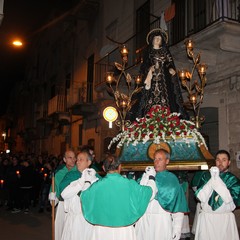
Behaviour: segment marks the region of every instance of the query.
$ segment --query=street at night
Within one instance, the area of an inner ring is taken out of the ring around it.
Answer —
[[[38,208],[31,208],[28,215],[23,212],[16,213],[11,213],[11,211],[7,211],[5,207],[0,207],[0,217],[1,235],[0,240],[25,240],[29,239],[40,240],[47,240],[51,239],[51,212],[38,213]]]

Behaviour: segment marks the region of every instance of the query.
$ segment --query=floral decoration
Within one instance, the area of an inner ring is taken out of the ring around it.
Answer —
[[[150,110],[145,117],[141,118],[137,118],[131,125],[122,132],[112,139],[108,148],[110,148],[112,144],[118,142],[117,147],[120,148],[125,142],[128,146],[130,142],[134,147],[141,141],[144,145],[147,141],[152,140],[154,144],[158,144],[162,141],[166,142],[170,140],[174,141],[178,138],[184,139],[187,145],[189,143],[189,139],[192,138],[197,142],[198,146],[203,145],[207,148],[204,138],[201,134],[197,129],[192,121],[185,120],[179,118],[180,114],[175,112],[171,113],[169,108],[160,106],[161,105],[154,105]]]

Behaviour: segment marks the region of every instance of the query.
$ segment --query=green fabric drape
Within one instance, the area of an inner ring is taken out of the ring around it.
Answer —
[[[185,194],[182,187],[179,183],[179,181],[177,177],[172,173],[167,170],[164,171],[160,172],[159,171],[156,175],[155,179],[158,190],[158,191],[155,198],[159,203],[163,209],[172,213],[181,212],[189,212],[188,205],[186,199]]]
[[[108,174],[103,178],[94,184],[88,189],[81,194],[81,198],[83,214],[86,220],[93,224],[111,227],[118,227],[127,226],[132,224],[138,220],[145,212],[151,197],[152,193],[152,189],[147,186],[143,186],[139,185],[136,181],[122,177],[119,173],[113,173],[112,174]]]
[[[229,172],[224,172],[219,175],[222,180],[226,185],[226,186],[230,192],[231,195],[236,206],[236,207],[240,206],[240,181],[236,176]],[[214,211],[220,207],[223,203],[223,201],[221,197],[216,191],[213,191],[213,192],[208,202],[208,203],[212,208],[213,212]],[[202,178],[199,183],[198,189],[195,194],[196,196],[206,183],[210,180],[211,176],[210,172],[206,172],[202,177]]]

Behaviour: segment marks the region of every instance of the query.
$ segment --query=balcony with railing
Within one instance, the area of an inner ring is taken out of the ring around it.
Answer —
[[[236,30],[240,35],[240,0],[233,1],[231,0],[214,0],[210,1],[198,0],[193,1],[179,0],[175,2],[175,16],[171,21],[167,23],[169,38],[169,47],[173,46],[187,38],[193,35],[198,35],[200,44],[198,42],[198,46],[205,46],[207,43],[208,49],[216,48],[216,41],[217,37],[224,38],[222,41],[224,42],[226,38],[223,34],[236,34]],[[146,30],[145,30],[136,34],[127,40],[126,39],[125,43],[130,51],[129,56],[127,70],[133,74],[138,72],[139,66],[143,57],[143,53],[146,46],[145,42],[142,45],[140,39],[145,39],[146,35]],[[117,46],[115,49],[110,52],[95,64],[95,91],[103,91],[105,88],[105,73],[114,69],[114,62],[119,62],[121,57]],[[160,18],[151,23],[147,30],[149,30],[160,27]],[[227,51],[232,46],[223,46],[223,48],[228,47]]]
[[[74,91],[75,92],[74,97],[74,103],[75,104],[71,105],[71,110],[73,115],[79,115],[84,116],[90,114],[91,114],[97,111],[96,106],[96,105],[93,101],[93,83],[87,82],[83,83],[82,84],[82,85],[77,87]]]
[[[35,113],[35,115],[36,121],[40,122],[41,121],[46,121],[47,119],[48,114],[47,113],[47,108],[44,104],[40,104],[42,105],[37,106]]]
[[[50,116],[55,113],[64,112],[66,112],[66,99],[65,95],[56,95],[56,96],[49,100],[48,103],[48,116]]]
[[[64,125],[69,124],[70,122],[70,114],[68,110],[66,108],[66,96],[64,95],[56,95],[56,96],[49,100],[48,103],[48,117],[52,117],[58,121],[58,122],[63,124]]]

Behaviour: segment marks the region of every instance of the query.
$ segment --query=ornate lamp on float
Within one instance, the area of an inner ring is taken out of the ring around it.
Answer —
[[[188,94],[189,103],[194,113],[194,115],[191,119],[195,124],[195,125],[198,130],[201,126],[201,123],[205,120],[204,116],[199,116],[200,110],[200,105],[202,104],[204,95],[204,88],[206,84],[207,79],[206,77],[206,73],[207,65],[203,63],[200,63],[201,56],[199,52],[195,57],[193,50],[194,48],[194,43],[191,39],[187,39],[185,42],[186,49],[188,57],[193,61],[193,66],[191,72],[191,73],[187,70],[181,69],[183,70],[178,71],[178,74],[181,81],[182,86],[187,90]],[[192,78],[196,77],[196,79]]]
[[[117,109],[119,116],[120,119],[116,121],[116,125],[120,128],[121,131],[124,131],[125,127],[126,127],[130,126],[131,122],[128,120],[126,120],[126,116],[129,111],[134,104],[135,104],[136,100],[132,100],[132,96],[142,90],[142,87],[139,86],[142,80],[140,75],[133,77],[128,73],[127,74],[125,70],[128,60],[128,55],[129,51],[124,44],[120,49],[121,59],[122,57],[122,62],[121,64],[116,62],[114,64],[116,68],[120,71],[120,74],[116,77],[113,72],[107,72],[106,75],[106,81],[109,86],[109,90],[114,96],[115,101]],[[135,81],[135,86],[132,86],[133,78]],[[125,83],[126,87],[121,83]]]
[[[103,112],[103,116],[105,120],[109,122],[109,128],[112,128],[112,122],[113,122],[117,119],[118,115],[118,114],[117,110],[113,107],[109,106],[110,107],[106,107]]]

